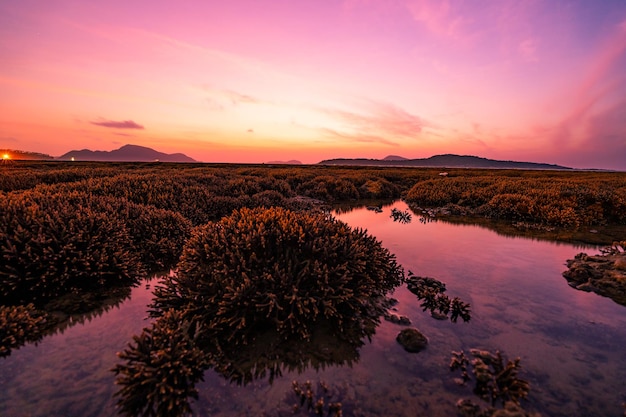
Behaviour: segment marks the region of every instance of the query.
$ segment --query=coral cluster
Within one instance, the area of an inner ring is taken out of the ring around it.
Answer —
[[[453,352],[450,364],[450,371],[461,371],[462,384],[472,379],[468,372],[468,364],[472,367],[471,372],[475,380],[475,385],[473,391],[477,396],[493,405],[500,400],[503,404],[509,401],[519,404],[520,400],[528,395],[530,387],[528,382],[518,377],[520,367],[520,358],[506,361],[499,350],[495,354],[488,351],[476,349],[470,349],[473,360],[468,359],[463,351]]]
[[[145,274],[139,255],[133,251],[133,242],[125,223],[116,215],[110,211],[101,210],[93,205],[72,205],[67,196],[30,192],[17,195],[11,193],[0,200],[0,250],[3,260],[0,266],[0,303],[10,305],[33,303],[40,304],[52,298],[68,293],[84,290],[94,290],[116,285],[131,285]]]
[[[312,382],[308,380],[301,384],[294,380],[292,383],[292,391],[296,398],[296,402],[293,406],[293,414],[304,411],[309,415],[321,417],[325,416],[330,417],[341,417],[343,414],[341,402],[331,400],[331,393],[327,384],[323,381],[319,381],[317,390],[314,389]]]
[[[606,175],[594,173],[573,176],[569,173],[518,171],[477,171],[465,171],[459,175],[451,175],[444,181],[437,179],[429,179],[416,183],[407,193],[405,199],[411,206],[448,207],[455,212],[463,212],[491,218],[530,222],[561,227],[575,228],[581,225],[622,224],[626,221],[626,177],[621,173],[614,175]]]
[[[46,323],[45,317],[38,313],[32,304],[21,306],[0,306],[0,357],[8,356],[12,350],[20,346],[29,341],[35,341],[39,340],[42,334],[42,329]]]
[[[168,311],[150,328],[145,329],[139,336],[134,336],[134,343],[117,356],[126,362],[117,365],[113,370],[117,376],[117,383],[122,387],[116,394],[119,398],[120,413],[129,417],[139,416],[150,417],[183,416],[191,413],[189,398],[197,398],[196,383],[201,380],[206,366],[206,355],[195,345],[195,340],[198,336],[198,326],[184,321],[177,311]]]
[[[394,222],[398,222],[406,224],[410,223],[412,219],[412,217],[409,211],[407,210],[403,211],[396,208],[392,208],[390,216],[392,218]]]
[[[417,296],[419,300],[422,300],[421,306],[424,311],[429,310],[435,319],[445,319],[449,317],[451,321],[456,323],[459,317],[466,323],[471,319],[470,304],[462,301],[457,297],[452,299],[445,294],[446,288],[445,284],[433,278],[416,276],[410,270],[406,281],[408,289]]]
[[[156,363],[163,356],[185,368],[193,361],[200,372],[211,367],[229,379],[242,383],[270,374],[270,380],[281,372],[281,364],[301,370],[310,364],[346,362],[358,357],[357,349],[364,338],[372,335],[386,310],[385,294],[403,282],[404,273],[392,254],[363,230],[355,230],[325,214],[295,212],[279,208],[241,209],[222,219],[196,228],[185,246],[175,275],[166,278],[156,290],[151,315],[157,318],[154,328],[137,337],[119,357],[128,363],[116,367],[117,383],[121,385],[119,407],[128,415],[137,410],[157,412],[158,404],[151,399],[178,405],[182,414],[188,407],[179,400],[186,394],[194,396],[193,379],[188,374],[180,375],[169,365],[155,376]],[[325,341],[328,350],[341,349],[345,352],[323,358],[304,356],[305,346]],[[176,376],[175,382],[185,382],[184,389],[162,389],[157,381],[167,381],[171,372]],[[174,398],[170,400],[153,393],[149,398],[145,390],[155,391]],[[158,344],[154,335],[163,333],[168,336]],[[169,335],[177,329],[175,321],[183,331],[182,335]]]
[[[156,315],[173,308],[183,312],[186,319],[200,322],[233,346],[246,343],[250,336],[249,323],[254,322],[256,329],[272,328],[284,336],[310,337],[310,324],[322,321],[330,323],[337,331],[337,337],[347,333],[355,321],[360,321],[365,333],[377,323],[370,313],[378,306],[372,302],[403,282],[403,272],[393,255],[363,230],[353,230],[345,224],[322,214],[298,213],[279,208],[264,209],[242,209],[219,221],[197,228],[185,246],[176,275],[165,281],[157,290],[152,312]],[[375,313],[376,318],[385,312],[381,306]]]

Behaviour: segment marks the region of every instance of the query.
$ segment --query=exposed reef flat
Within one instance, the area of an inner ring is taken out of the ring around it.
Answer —
[[[563,272],[563,276],[568,280],[568,284],[574,288],[585,291],[594,292],[598,294],[612,299],[619,304],[626,306],[626,253],[622,251],[614,250],[598,255],[588,255],[585,253],[580,253],[573,258],[567,261],[568,270]]]

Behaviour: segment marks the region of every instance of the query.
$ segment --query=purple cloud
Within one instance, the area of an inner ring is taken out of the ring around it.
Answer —
[[[108,120],[104,119],[101,119],[97,121],[90,121],[91,124],[103,127],[119,129],[136,129],[143,130],[145,127],[131,120],[117,121]]]

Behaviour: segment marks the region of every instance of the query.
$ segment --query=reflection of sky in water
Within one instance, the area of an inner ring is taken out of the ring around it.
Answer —
[[[352,367],[331,367],[319,372],[307,371],[302,375],[285,374],[270,386],[264,381],[257,381],[245,387],[230,386],[224,379],[212,372],[207,372],[203,383],[199,385],[200,400],[193,405],[198,415],[251,416],[276,415],[278,409],[285,410],[294,400],[289,395],[292,380],[325,380],[344,404],[344,415],[383,416],[456,416],[455,401],[461,397],[472,398],[471,387],[456,387],[448,370],[450,351],[475,347],[490,350],[500,349],[511,357],[522,356],[522,375],[532,383],[527,406],[549,416],[621,415],[621,404],[626,398],[625,378],[626,309],[605,298],[571,289],[561,275],[565,261],[582,250],[572,245],[501,236],[479,226],[459,226],[441,222],[421,223],[416,215],[410,224],[395,223],[388,217],[392,206],[406,210],[404,203],[397,203],[380,213],[359,209],[336,216],[352,226],[365,228],[395,254],[402,266],[418,275],[434,277],[445,282],[450,296],[458,296],[472,304],[473,316],[469,324],[436,321],[421,311],[416,297],[403,287],[395,291],[398,313],[408,316],[430,339],[429,349],[417,354],[406,353],[395,341],[399,326],[383,321],[372,341],[361,349],[359,363]],[[114,375],[109,371],[117,362],[115,352],[120,351],[148,322],[143,320],[150,293],[142,286],[134,290],[132,300],[98,318],[47,338],[37,346],[25,346],[0,362],[0,416],[108,416],[113,414]]]

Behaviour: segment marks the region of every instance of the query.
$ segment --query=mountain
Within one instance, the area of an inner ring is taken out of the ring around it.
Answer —
[[[408,159],[401,156],[393,155],[389,155],[382,160],[387,161],[407,161]]]
[[[134,145],[125,145],[118,149],[110,151],[92,151],[87,149],[81,150],[73,150],[57,158],[60,160],[92,161],[126,162],[152,162],[156,161],[165,162],[196,162],[195,160],[181,153],[168,154],[156,151],[150,148]]]
[[[389,156],[384,159],[367,159],[363,158],[355,159],[332,159],[319,162],[322,165],[356,165],[379,166],[396,166],[419,167],[460,168],[481,168],[504,169],[531,169],[554,170],[570,170],[571,168],[553,164],[526,162],[494,160],[475,156],[446,154],[419,159],[406,159],[401,157]]]
[[[298,160],[289,160],[287,161],[269,161],[265,164],[277,164],[294,165],[298,165],[302,164],[302,162]]]

